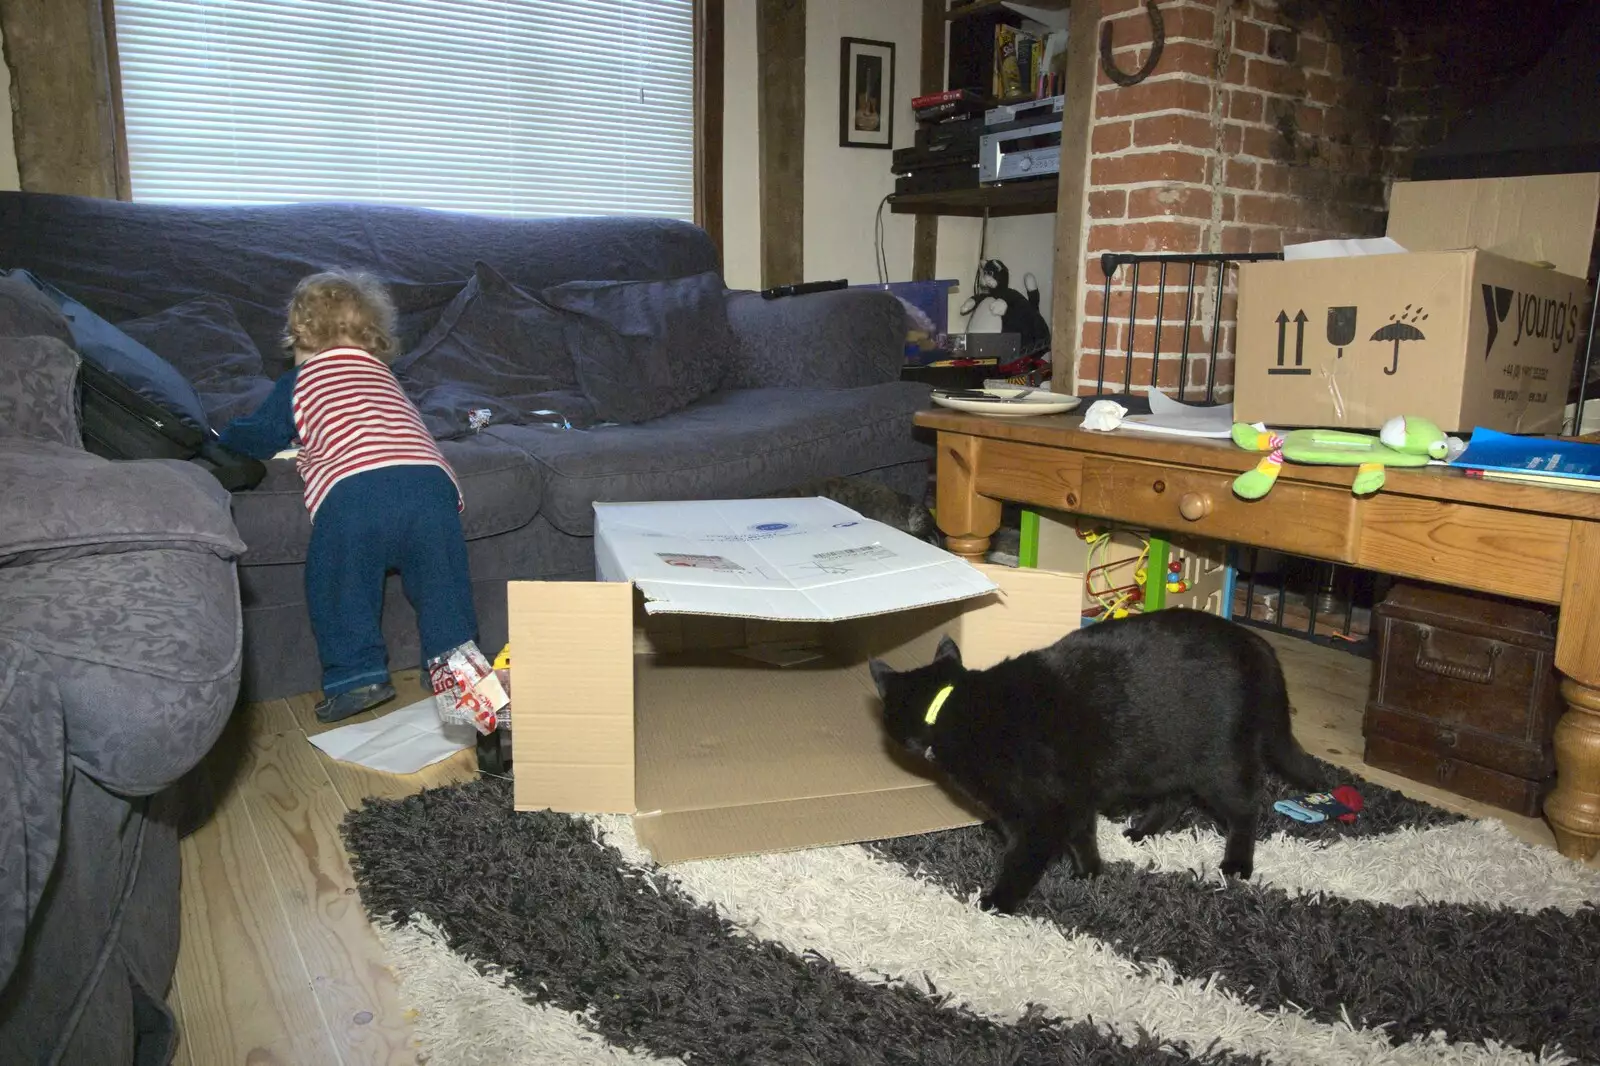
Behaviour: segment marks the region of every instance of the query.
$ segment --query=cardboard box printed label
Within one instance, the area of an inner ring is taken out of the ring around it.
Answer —
[[[1276,426],[1316,426],[1375,429],[1397,414],[1427,417],[1452,433],[1483,427],[1518,433],[1559,432],[1581,328],[1590,236],[1574,240],[1573,231],[1592,235],[1600,192],[1600,174],[1396,184],[1387,239],[1336,242],[1286,249],[1286,261],[1245,264],[1241,267],[1235,393],[1236,418]]]
[[[600,582],[509,582],[509,629],[514,658],[537,682],[537,699],[512,701],[516,809],[630,813],[641,841],[660,863],[843,843],[971,825],[982,816],[886,742],[866,661],[876,655],[903,669],[930,661],[941,634],[953,636],[968,663],[978,667],[1056,641],[1079,625],[1082,575],[974,566],[829,501],[804,499],[597,506],[595,542]]]

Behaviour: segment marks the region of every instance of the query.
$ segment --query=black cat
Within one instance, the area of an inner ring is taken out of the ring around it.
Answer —
[[[1000,873],[981,905],[1010,913],[1029,895],[1053,859],[1067,852],[1079,877],[1099,873],[1095,815],[1141,809],[1126,835],[1136,841],[1169,828],[1192,798],[1219,819],[1227,837],[1221,871],[1243,878],[1250,877],[1263,764],[1303,789],[1320,790],[1325,786],[1317,764],[1292,737],[1285,681],[1274,650],[1263,638],[1241,626],[1197,610],[1171,609],[1095,624],[1048,646],[979,671],[965,669],[955,642],[945,636],[931,665],[901,673],[874,659],[870,670],[884,704],[884,721],[890,738],[938,766],[950,781],[994,814],[1008,842]]]

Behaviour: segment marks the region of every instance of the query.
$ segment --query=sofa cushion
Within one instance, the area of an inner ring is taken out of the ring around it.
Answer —
[[[77,448],[81,446],[77,381],[80,362],[76,353],[63,341],[50,336],[25,336],[21,337],[0,337],[0,437],[23,437]]]
[[[443,314],[467,285],[471,278],[461,278],[449,282],[429,283],[411,283],[382,279],[397,310],[397,342],[400,353],[409,352],[435,327]]]
[[[603,421],[638,424],[676,411],[720,388],[733,362],[734,340],[727,319],[725,290],[718,274],[709,271],[688,277],[648,282],[580,281],[544,289],[542,296],[549,304],[574,314],[566,339],[583,389]]]
[[[167,360],[195,387],[211,425],[220,427],[237,417],[252,413],[271,391],[272,381],[266,376],[262,354],[239,322],[229,302],[223,297],[207,294],[144,317],[123,322],[120,330]]]
[[[726,388],[815,387],[852,388],[897,380],[904,365],[904,349],[907,332],[906,315],[902,302],[887,292],[859,289],[841,289],[770,300],[755,292],[731,294],[727,303],[728,319],[739,348]]]
[[[479,262],[472,277],[440,315],[432,329],[395,363],[395,372],[421,412],[431,434],[442,439],[463,436],[474,428],[468,420],[474,411],[487,410],[490,423],[568,420],[578,426],[592,423],[591,407],[579,390],[577,373],[568,350],[567,318]]]
[[[8,274],[0,272],[0,337],[18,337],[45,336],[70,344],[72,335],[65,318],[56,303],[18,272]]]
[[[541,508],[543,479],[537,467],[518,449],[479,433],[466,439],[440,441],[440,449],[459,481],[465,505],[461,520],[468,541],[498,535],[526,525]],[[234,520],[247,548],[240,565],[293,564],[305,562],[311,528],[304,502],[304,484],[292,460],[270,460],[265,478],[253,489],[233,496]]]
[[[851,390],[766,389],[719,392],[679,412],[639,425],[599,427],[589,431],[566,431],[530,426],[497,426],[485,432],[525,450],[545,470],[545,499],[541,514],[563,533],[593,535],[593,503],[687,499],[741,498],[785,489],[814,477],[852,475],[927,458],[931,449],[913,437],[912,415],[927,404],[927,386],[897,382]]]
[[[155,460],[115,463],[70,446],[19,438],[0,438],[0,566],[160,548],[210,553],[232,559],[245,549],[234,529],[225,495],[204,470],[190,464]]]
[[[208,425],[199,396],[186,378],[167,361],[58,289],[25,271],[15,270],[10,275],[32,284],[57,304],[71,331],[73,346],[80,354],[145,397],[159,404],[196,428],[205,429]]]

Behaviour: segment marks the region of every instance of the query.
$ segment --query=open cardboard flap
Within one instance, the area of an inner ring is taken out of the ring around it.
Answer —
[[[984,666],[1059,639],[1080,625],[1081,576],[980,565],[999,591],[979,598],[833,623],[803,623],[646,614],[628,582],[510,582],[509,607],[513,660],[528,679],[514,678],[513,721],[516,808],[632,813],[640,839],[659,863],[794,849],[912,834],[972,824],[982,816],[886,744],[866,661],[876,655],[901,668],[928,662],[942,633],[953,636],[970,666]],[[786,668],[741,653],[765,647],[814,647],[819,656]]]
[[[597,576],[608,581],[631,580],[644,595],[647,612],[801,621],[832,621],[959,600],[993,591],[993,585],[959,558],[890,526],[868,519],[828,498],[804,498],[595,504]]]
[[[1600,208],[1600,172],[1489,179],[1470,179],[1393,183],[1387,236],[1411,252],[1445,251],[1477,248],[1526,263],[1549,263],[1560,273],[1579,278],[1587,278],[1597,212]]]

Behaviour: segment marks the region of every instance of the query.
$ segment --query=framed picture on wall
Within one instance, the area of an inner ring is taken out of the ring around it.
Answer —
[[[847,37],[841,39],[840,92],[840,146],[888,149],[892,147],[894,86],[894,43]]]

